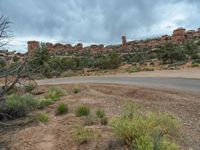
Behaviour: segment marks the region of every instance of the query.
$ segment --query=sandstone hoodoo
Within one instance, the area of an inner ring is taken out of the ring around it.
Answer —
[[[80,52],[88,50],[94,53],[99,52],[108,52],[113,50],[124,53],[137,49],[149,48],[153,48],[159,45],[166,44],[164,43],[170,42],[180,44],[185,42],[189,40],[195,39],[200,37],[200,28],[197,29],[197,31],[193,30],[188,30],[188,31],[181,27],[182,28],[175,29],[173,32],[172,36],[166,35],[161,36],[160,38],[156,38],[145,40],[135,41],[131,41],[127,42],[126,37],[127,36],[123,36],[121,37],[122,43],[119,45],[111,45],[105,46],[102,44],[98,45],[94,44],[90,45],[91,46],[84,47],[82,43],[77,43],[74,47],[70,44],[62,44],[58,43],[54,44],[50,43],[46,43],[47,49],[48,50],[50,54],[60,54],[68,52]],[[39,42],[37,41],[28,41],[28,54],[30,58],[34,55],[34,51],[39,47]]]
[[[37,41],[28,41],[28,57],[33,57],[35,51],[39,46],[39,42]]]
[[[127,45],[126,40],[126,36],[122,36],[121,40],[122,38],[122,48],[126,48],[126,43]]]

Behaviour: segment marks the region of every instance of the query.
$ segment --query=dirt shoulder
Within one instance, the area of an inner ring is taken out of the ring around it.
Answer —
[[[69,85],[56,85],[67,90],[68,94],[67,96],[63,97],[58,101],[43,111],[48,113],[51,119],[49,123],[45,124],[32,124],[22,127],[18,127],[14,129],[2,132],[0,132],[0,143],[4,144],[5,149],[26,150],[60,150],[64,149],[77,150],[79,149],[84,150],[100,150],[109,149],[109,145],[117,145],[113,143],[113,137],[108,127],[104,127],[97,125],[90,127],[101,130],[100,139],[99,141],[92,141],[81,145],[77,144],[73,137],[73,130],[75,125],[85,123],[85,118],[83,117],[79,118],[74,115],[75,108],[81,104],[87,105],[91,110],[91,112],[94,112],[96,108],[102,108],[105,110],[109,120],[114,116],[119,115],[124,104],[131,101],[143,105],[146,111],[150,110],[155,111],[168,112],[176,116],[180,121],[182,125],[182,129],[183,133],[180,138],[179,142],[183,150],[187,150],[190,148],[194,150],[200,149],[199,140],[200,142],[200,104],[199,97],[187,95],[183,93],[171,92],[160,90],[156,90],[148,88],[142,88],[134,86],[111,84],[80,84],[81,92],[77,94],[72,93],[74,85],[67,84]],[[69,113],[62,116],[55,116],[55,110],[59,103],[61,102],[69,105]],[[40,90],[46,91],[49,86],[39,86]]]
[[[184,68],[186,69],[174,70],[160,70],[150,71],[146,71],[131,73],[125,73],[115,74],[115,76],[123,76],[140,77],[163,77],[180,78],[185,78],[200,79],[200,68]]]

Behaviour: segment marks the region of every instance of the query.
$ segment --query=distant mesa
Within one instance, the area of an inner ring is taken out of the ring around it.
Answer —
[[[164,44],[168,42],[171,42],[179,44],[183,43],[186,41],[191,40],[195,38],[199,38],[200,36],[200,29],[199,27],[196,31],[194,30],[187,30],[181,27],[182,28],[178,28],[173,31],[172,36],[166,35],[160,36],[162,37],[147,40],[133,41],[131,41],[127,42],[126,37],[127,36],[123,36],[121,37],[122,43],[119,45],[113,45],[105,46],[102,44],[97,45],[95,44],[85,47],[84,48],[82,43],[79,43],[74,46],[73,46],[70,44],[64,44],[58,43],[54,44],[50,43],[46,43],[47,49],[48,50],[50,54],[60,54],[68,52],[79,52],[88,50],[95,53],[96,52],[104,52],[113,51],[113,48],[115,51],[122,52],[126,52],[130,51],[134,49],[153,48],[156,46]],[[28,56],[31,57],[33,56],[35,51],[39,46],[39,41],[29,41],[27,42],[28,46]]]

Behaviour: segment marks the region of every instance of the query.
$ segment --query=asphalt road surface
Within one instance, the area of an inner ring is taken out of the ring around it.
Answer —
[[[61,78],[47,79],[43,80],[39,80],[37,81],[38,85],[50,85],[65,84],[69,84],[88,83],[102,83],[107,84],[105,83],[112,84],[117,84],[134,85],[144,87],[162,89],[173,91],[181,92],[185,92],[189,94],[191,94],[200,95],[200,80],[198,79],[175,78],[167,78],[161,77],[163,78],[153,77],[129,77],[121,76],[123,77],[115,76],[107,76],[109,77],[102,76],[90,77],[92,76],[88,77],[75,77]]]

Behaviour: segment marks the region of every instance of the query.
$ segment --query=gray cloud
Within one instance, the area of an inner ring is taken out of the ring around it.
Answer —
[[[0,0],[0,14],[8,16],[13,23],[13,29],[15,37],[14,41],[12,42],[13,46],[17,46],[25,50],[26,40],[49,40],[57,42],[74,43],[78,42],[91,43],[101,43],[108,44],[119,43],[121,35],[126,35],[128,39],[135,39],[156,36],[163,34],[170,34],[175,27],[182,26],[188,28],[197,28],[200,24],[199,16],[200,12],[199,8],[200,4],[199,0],[154,0],[98,0],[61,0],[57,1],[53,0],[22,0],[18,1],[10,0]]]

